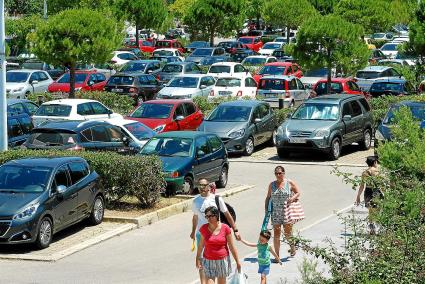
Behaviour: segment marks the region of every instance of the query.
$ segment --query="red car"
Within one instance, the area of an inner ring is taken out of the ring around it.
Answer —
[[[162,132],[184,130],[196,130],[202,122],[203,118],[203,114],[193,102],[189,100],[167,100],[153,100],[144,102],[131,113],[127,118],[141,122],[148,126],[158,133]]]
[[[258,84],[261,78],[265,75],[292,75],[298,78],[302,78],[303,74],[299,65],[295,63],[289,62],[272,62],[270,63],[266,63],[253,77],[254,79],[257,83]]]
[[[139,48],[141,52],[150,53],[152,53],[155,49],[155,48],[152,42],[147,40],[141,39],[139,39]],[[131,47],[135,47],[136,46],[135,42],[135,38],[131,38],[129,46]]]
[[[362,95],[367,96],[365,92],[361,91],[359,87],[356,83],[352,78],[331,78],[331,93],[343,94],[347,94]],[[327,93],[327,79],[321,79],[313,86],[311,96],[312,97],[324,95]]]
[[[262,48],[263,44],[262,40],[261,42],[261,37],[253,36],[243,36],[238,39],[238,41],[248,48],[256,52],[257,52]]]
[[[172,40],[158,40],[155,45],[155,49],[170,48],[178,49],[181,53],[185,53],[185,49],[180,42],[174,39],[170,39]]]
[[[87,71],[75,71],[75,91],[103,91],[104,88],[107,82],[107,80],[104,74],[100,73],[95,70],[91,70]],[[70,90],[70,74],[71,73],[67,72],[60,77],[54,82],[48,86],[48,92],[63,92],[68,93]]]

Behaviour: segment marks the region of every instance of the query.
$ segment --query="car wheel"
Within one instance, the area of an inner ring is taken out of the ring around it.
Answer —
[[[341,143],[339,138],[337,137],[332,140],[331,145],[330,154],[329,152],[330,157],[332,160],[336,160],[340,157],[341,151]]]
[[[278,157],[283,159],[284,158],[289,158],[290,154],[290,152],[282,148],[277,148]]]
[[[219,179],[216,183],[217,188],[225,188],[227,184],[228,178],[228,168],[225,166],[223,166]]]
[[[105,206],[104,205],[104,201],[102,197],[103,196],[97,196],[94,201],[92,211],[90,217],[90,223],[93,225],[97,225],[101,223],[102,223],[104,215]]]
[[[41,221],[38,228],[37,237],[35,244],[39,249],[43,249],[48,248],[52,240],[53,232],[53,231],[51,219],[48,217],[44,217]]]
[[[359,144],[362,150],[368,150],[371,146],[372,136],[371,131],[370,129],[366,129],[363,133],[363,138],[360,142]]]
[[[245,144],[245,148],[244,153],[246,156],[251,156],[253,154],[254,150],[254,141],[252,137],[250,137],[246,140]]]
[[[277,142],[276,138],[277,136],[277,128],[273,130],[272,135],[269,141],[269,145],[273,147],[276,146]]]
[[[193,178],[189,176],[187,176],[184,178],[184,182],[183,187],[182,189],[184,194],[193,194],[194,190],[194,185]]]

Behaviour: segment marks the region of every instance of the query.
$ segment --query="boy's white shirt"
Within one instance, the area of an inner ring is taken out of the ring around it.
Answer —
[[[211,193],[206,197],[202,197],[201,194],[194,198],[192,205],[192,212],[198,216],[198,221],[196,231],[198,232],[200,227],[205,224],[208,223],[207,219],[205,217],[205,209],[211,206],[217,207],[216,204],[215,199],[215,195]],[[219,203],[220,211],[224,213],[228,211],[228,210],[222,197],[219,197]]]

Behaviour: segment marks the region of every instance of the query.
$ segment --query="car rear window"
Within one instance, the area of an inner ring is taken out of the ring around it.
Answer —
[[[108,85],[133,85],[134,79],[134,77],[130,76],[112,76],[109,80],[107,84]]]
[[[171,46],[171,42],[167,41],[157,41],[155,45],[155,47],[169,47]]]
[[[403,84],[401,83],[382,82],[381,82],[377,82],[373,83],[370,89],[370,91],[380,92],[387,91],[395,91],[402,92],[403,90]]]
[[[40,70],[43,70],[43,64],[44,66],[43,62],[24,62],[22,65],[22,69]]]
[[[280,79],[261,79],[259,85],[259,89],[272,90],[285,90],[285,86],[286,80]]]
[[[172,104],[151,104],[147,103],[149,104],[143,104],[133,112],[129,117],[140,118],[160,119],[164,119],[169,117],[173,106]]]
[[[240,87],[241,85],[241,79],[235,78],[219,78],[216,83],[215,86],[220,87]]]
[[[268,75],[279,75],[284,74],[286,67],[284,66],[263,66],[259,72],[258,73],[258,74],[263,75],[267,74]]]
[[[356,73],[356,77],[358,78],[365,79],[374,79],[379,78],[381,73],[380,72],[368,71],[360,71]]]
[[[163,67],[162,72],[169,73],[177,73],[182,72],[183,68],[183,66],[182,65],[172,64],[168,64]]]
[[[32,145],[45,146],[57,146],[72,145],[76,144],[77,138],[77,134],[73,132],[65,131],[67,132],[56,131],[52,131],[41,129],[37,130],[34,130],[26,142]]]
[[[230,73],[231,71],[231,70],[230,66],[218,65],[216,66],[211,66],[208,73]]]
[[[39,109],[37,111],[35,115],[38,116],[57,116],[68,117],[70,114],[72,107],[68,105],[53,104],[50,104],[46,105],[41,105]]]
[[[78,84],[84,83],[88,75],[89,74],[83,73],[76,73],[75,76],[75,83],[80,83]],[[60,83],[70,83],[70,75],[69,73],[65,73],[57,82]]]
[[[327,94],[327,82],[321,82],[317,84],[315,91],[318,96],[322,95]],[[331,93],[341,93],[343,92],[343,88],[341,83],[336,82],[332,82],[331,85]]]

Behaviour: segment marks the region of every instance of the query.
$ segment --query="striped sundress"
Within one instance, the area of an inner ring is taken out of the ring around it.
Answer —
[[[271,196],[272,210],[271,217],[272,225],[283,225],[285,224],[284,215],[284,209],[287,199],[291,196],[291,192],[288,179],[285,179],[284,185],[282,189],[277,187],[277,183],[276,181],[272,182],[272,191]]]

